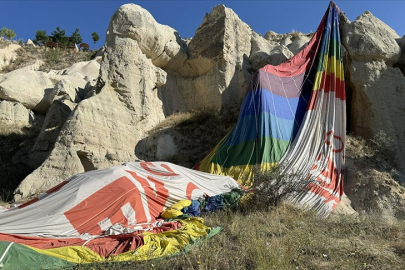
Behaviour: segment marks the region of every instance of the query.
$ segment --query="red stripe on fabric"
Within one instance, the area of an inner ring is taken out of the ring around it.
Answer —
[[[306,47],[297,54],[290,59],[283,63],[277,66],[269,65],[264,66],[261,70],[276,75],[280,77],[289,77],[297,75],[302,73],[309,69],[316,56],[322,38],[325,21],[325,16],[319,25],[317,30],[314,35],[311,39]]]
[[[133,171],[125,171],[129,173],[143,186],[145,194],[147,198],[148,208],[149,213],[153,221],[157,219],[157,218],[164,209],[166,203],[169,196],[169,192],[167,188],[165,188],[164,184],[158,180],[148,175],[148,180],[154,183],[156,189],[154,191],[146,179],[138,175]],[[139,223],[138,219],[137,220]]]
[[[324,83],[324,87],[322,88],[323,83],[322,85],[321,83],[321,89],[324,89],[325,93],[331,92],[335,92],[335,97],[341,99],[341,100],[345,100],[345,82],[336,77],[336,73],[327,74],[325,77],[325,73],[322,74],[323,78],[322,82]]]
[[[45,192],[45,193],[49,194],[55,192],[59,190],[65,185],[69,182],[65,180],[66,181],[61,182],[61,183]]]
[[[192,194],[192,193],[195,189],[199,189],[199,187],[197,187],[194,183],[190,182],[187,184],[186,191],[186,197],[190,200],[191,200]]]
[[[345,100],[346,99],[345,92],[345,82],[335,77],[335,74],[328,74],[324,71],[322,74],[320,89],[313,90],[312,92],[311,99],[309,103],[308,110],[313,110],[315,106],[320,91],[324,91],[325,93],[334,92],[335,92],[335,97],[341,100]]]
[[[334,195],[327,190],[316,184],[312,183],[310,183],[307,187],[308,190],[316,195],[318,195],[326,199],[324,202],[325,204],[332,201],[335,201],[335,204],[333,204],[332,209],[333,209],[337,206],[340,201],[340,198]]]
[[[13,242],[24,245],[44,250],[54,248],[73,246],[81,246],[85,243],[85,246],[101,256],[105,258],[112,255],[117,255],[127,251],[134,250],[144,245],[143,236],[144,230],[140,230],[127,234],[111,235],[103,236],[100,238],[96,238],[89,241],[78,238],[44,238],[40,237],[6,234],[0,233],[0,241],[4,241]],[[165,222],[161,227],[157,227],[147,230],[148,232],[157,234],[162,232],[174,230],[181,228],[181,223],[177,221]]]
[[[112,225],[118,223],[126,226],[128,222],[127,218],[122,214],[121,207],[129,202],[136,214],[136,220],[140,223],[147,222],[140,192],[132,181],[126,177],[121,177],[102,188],[68,211],[64,213],[66,217],[72,225],[80,234],[84,233],[88,233],[92,235],[99,235],[104,233],[99,225],[104,220],[109,219]]]
[[[167,170],[167,172],[161,172],[154,170],[153,167],[156,168],[156,166],[151,162],[141,162],[140,164],[143,169],[152,174],[160,176],[175,176],[179,175],[177,174],[166,164],[161,164],[160,166]],[[150,168],[151,166],[152,168]]]
[[[32,204],[40,200],[39,199],[38,197],[35,198],[23,204],[18,206],[19,209],[20,207],[20,209]]]

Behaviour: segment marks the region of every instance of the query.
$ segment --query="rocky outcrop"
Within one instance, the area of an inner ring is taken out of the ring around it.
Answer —
[[[0,76],[0,99],[22,103],[27,108],[43,113],[45,113],[52,103],[55,92],[54,94],[53,90],[54,84],[44,72],[36,71],[16,70]]]
[[[175,70],[168,70],[167,83],[158,90],[164,105],[165,112],[168,116],[174,112],[205,108],[219,111],[224,108],[231,108],[240,102],[243,97],[251,75],[248,71],[249,67],[249,58],[251,47],[252,29],[245,23],[230,9],[220,5],[213,8],[212,12],[206,15],[203,22],[198,28],[193,39],[188,44],[188,58],[181,67]]]
[[[401,70],[405,77],[405,35],[401,38],[396,40],[401,50],[401,55],[400,57],[394,66],[398,67]]]
[[[395,159],[398,167],[402,173],[405,173],[405,139],[403,135],[405,132],[405,127],[402,122],[405,117],[405,112],[402,108],[402,104],[405,97],[405,78],[399,69],[392,66],[400,59],[401,51],[399,46],[396,41],[399,37],[391,28],[375,17],[370,12],[366,12],[350,23],[347,19],[343,18],[341,26],[342,32],[342,42],[349,56],[349,64],[348,68],[349,74],[349,84],[353,92],[351,106],[351,130],[356,134],[367,138],[371,138],[380,131],[384,131],[393,141],[392,147],[395,149]]]
[[[156,86],[162,84],[162,75],[164,71],[154,65],[149,57],[153,57],[159,44],[149,43],[154,49],[146,53],[140,49],[151,50],[149,47],[134,39],[138,36],[130,23],[123,26],[122,18],[133,12],[142,17],[151,18],[146,15],[147,11],[134,4],[129,4],[121,7],[112,17],[107,33],[104,57],[101,65],[96,94],[80,102],[70,115],[61,129],[52,151],[44,162],[20,184],[16,191],[16,199],[35,193],[46,190],[74,174],[90,170],[108,167],[128,161],[137,159],[135,152],[135,147],[138,141],[144,137],[146,132],[164,118],[161,102],[157,96]]]
[[[29,163],[30,167],[34,169],[40,166],[50,153],[53,148],[61,130],[66,120],[75,107],[75,102],[80,102],[75,86],[68,81],[64,80],[60,80],[54,87],[55,97],[52,104],[47,113],[39,135],[38,136],[32,149]]]
[[[21,46],[17,44],[12,44],[13,43],[10,44],[4,48],[1,48],[0,51],[0,71],[6,66],[16,59],[17,55],[17,50],[21,48]]]

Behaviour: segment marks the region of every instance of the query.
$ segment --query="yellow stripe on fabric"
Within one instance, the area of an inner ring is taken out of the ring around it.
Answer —
[[[246,187],[251,187],[253,184],[253,179],[255,171],[255,167],[260,165],[260,171],[262,172],[270,170],[275,168],[279,163],[264,163],[256,165],[242,165],[234,166],[227,168],[223,168],[221,165],[210,162],[204,163],[206,164],[200,166],[200,170],[213,174],[229,176],[236,180],[240,184]]]
[[[144,233],[144,245],[133,251],[129,251],[118,255],[109,257],[108,262],[136,261],[142,261],[161,257],[174,254],[180,252],[188,245],[193,243],[198,239],[206,237],[211,227],[204,226],[202,218],[190,218],[185,220],[181,220],[182,227],[180,229],[163,232],[158,234],[148,233]]]
[[[104,258],[90,249],[84,246],[71,246],[49,249],[45,249],[45,250],[27,246],[32,249],[39,253],[50,256],[65,260],[71,262],[79,264],[83,263],[104,262],[105,260]]]
[[[336,79],[338,79],[342,81],[344,81],[344,70],[343,63],[339,61],[334,57],[333,56],[324,61],[326,62],[324,63],[332,63],[335,65],[330,65],[324,66],[324,70],[321,71],[317,71],[315,78],[313,87],[313,91],[316,91],[320,89],[320,85],[322,80],[323,73],[325,69],[326,71],[326,75],[334,74]]]
[[[112,262],[133,261],[141,261],[165,256],[180,252],[188,245],[193,243],[197,240],[206,237],[210,229],[210,227],[204,225],[201,218],[192,217],[188,219],[180,221],[182,225],[180,229],[176,230],[167,231],[157,234],[146,232],[143,234],[144,238],[144,245],[133,251],[129,251],[118,255],[112,256],[106,259],[85,246],[70,246],[44,250],[27,246],[29,248],[39,253],[68,261],[73,263],[80,264],[99,262],[104,262],[108,261]]]

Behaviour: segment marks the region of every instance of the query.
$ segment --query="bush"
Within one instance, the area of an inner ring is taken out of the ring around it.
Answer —
[[[16,36],[16,32],[15,34],[14,30],[6,28],[7,27],[3,27],[0,31],[0,36],[4,37],[10,40],[14,38]]]
[[[275,167],[263,172],[259,165],[256,165],[254,169],[253,184],[252,188],[253,194],[250,198],[248,204],[256,208],[270,207],[277,206],[286,199],[291,196],[295,196],[305,191],[305,188],[309,183],[307,179],[299,175],[291,174],[283,174],[280,167]],[[247,180],[243,180],[243,186]]]

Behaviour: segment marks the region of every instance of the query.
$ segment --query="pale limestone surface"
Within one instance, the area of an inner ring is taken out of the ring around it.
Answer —
[[[1,48],[0,51],[0,70],[4,67],[11,63],[12,61],[16,59],[17,55],[17,53],[16,51],[22,47],[20,45],[11,43],[12,44],[10,44],[4,48]]]
[[[0,101],[0,125],[4,124],[16,126],[25,127],[30,125],[30,120],[32,120],[32,118],[30,114],[31,111],[23,106],[21,103],[11,101],[1,100]]]
[[[79,103],[70,115],[61,129],[52,151],[43,163],[33,173],[26,177],[16,190],[16,199],[24,198],[32,194],[46,190],[58,183],[75,174],[89,170],[104,168],[137,159],[135,155],[135,145],[144,137],[145,133],[164,118],[161,102],[157,96],[156,86],[163,83],[160,74],[164,71],[153,65],[151,59],[146,54],[142,52],[137,40],[133,39],[136,31],[131,26],[118,28],[120,32],[115,28],[122,25],[121,17],[125,17],[125,12],[147,12],[134,4],[128,4],[121,7],[113,16],[109,26],[106,41],[104,57],[100,69],[100,77],[95,94]],[[149,52],[150,56],[155,52]]]
[[[46,73],[38,71],[15,70],[0,76],[0,99],[22,103],[27,108],[43,113],[45,113],[52,103],[54,95],[53,91],[54,83],[49,78]]]
[[[388,26],[369,12],[366,12],[350,23],[347,19],[343,18],[341,26],[343,39],[342,43],[347,50],[350,58],[350,66],[348,67],[350,84],[349,84],[353,91],[351,111],[351,128],[354,133],[369,139],[383,130],[393,141],[392,147],[395,153],[395,157],[398,168],[402,173],[405,173],[405,127],[402,120],[405,119],[405,113],[403,106],[405,99],[405,77],[398,68],[394,68],[393,65],[399,59],[401,52],[400,48],[396,40],[400,37]]]

